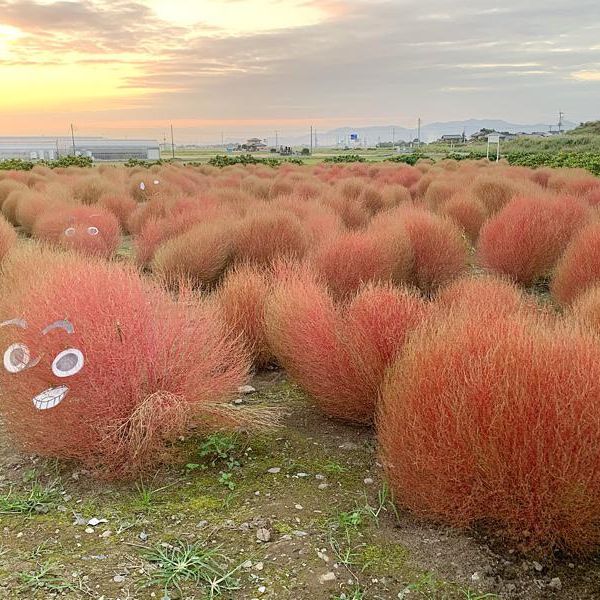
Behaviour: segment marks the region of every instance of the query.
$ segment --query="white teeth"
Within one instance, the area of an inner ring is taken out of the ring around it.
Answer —
[[[66,397],[69,388],[66,386],[60,386],[52,388],[48,388],[33,398],[33,405],[39,410],[44,410],[54,408]]]

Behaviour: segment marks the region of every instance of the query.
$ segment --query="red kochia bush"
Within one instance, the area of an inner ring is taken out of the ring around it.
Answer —
[[[425,310],[424,301],[407,291],[384,285],[367,286],[346,306],[337,307],[324,285],[306,268],[288,269],[280,278],[267,302],[265,316],[268,341],[276,357],[292,378],[311,396],[322,411],[330,416],[347,421],[368,424],[372,420],[385,368],[401,349],[406,335],[421,319]]]
[[[589,217],[589,211],[585,203],[576,198],[567,196],[558,198],[528,197],[521,196],[513,199],[494,217],[485,223],[480,232],[477,253],[479,262],[482,266],[510,277],[520,284],[530,285],[551,271],[575,232],[585,224]]]
[[[271,209],[263,209],[263,212],[248,217],[239,224],[235,236],[235,252],[237,260],[264,266],[268,266],[273,260],[281,258],[300,259],[305,255],[309,244],[309,238],[301,223],[296,217],[283,213],[272,213]]]
[[[496,318],[500,315],[508,315],[527,310],[535,311],[539,307],[534,300],[526,296],[517,285],[500,277],[488,275],[462,277],[439,289],[434,299],[436,308],[443,310],[463,311],[468,314],[484,317]]]
[[[477,238],[480,230],[487,217],[485,208],[480,200],[472,196],[457,194],[445,202],[440,208],[440,213],[452,219],[457,225],[463,229],[473,243]]]
[[[101,256],[107,258],[114,254],[120,243],[120,232],[118,220],[112,213],[99,207],[80,206],[58,209],[49,209],[42,213],[35,222],[33,229],[33,236],[43,241],[48,242],[67,249],[71,249],[89,255]]]
[[[440,286],[452,280],[466,270],[468,257],[467,246],[458,227],[449,218],[436,215],[424,209],[399,207],[401,208],[377,216],[372,225],[374,231],[388,231],[403,228],[407,233],[413,252],[414,261],[411,276],[411,282],[426,294],[431,294]]]
[[[404,231],[401,229],[396,232],[388,231],[381,232],[359,231],[343,234],[324,244],[313,257],[313,262],[317,271],[327,283],[331,292],[338,301],[356,293],[362,284],[370,282],[387,282],[402,283],[410,280],[413,259],[412,248]]]
[[[13,227],[4,218],[0,216],[0,261],[2,261],[9,251],[16,246],[17,240],[17,234]]]
[[[273,361],[273,356],[268,344],[266,337],[264,311],[265,303],[270,289],[271,273],[262,268],[252,265],[239,265],[227,273],[216,292],[216,298],[226,324],[232,332],[241,338],[252,357],[254,364],[258,367],[264,367]]]
[[[600,403],[600,345],[597,338],[566,322],[557,324],[530,313],[479,319],[469,314],[451,312],[416,329],[403,352],[391,368],[383,388],[378,419],[378,437],[389,482],[397,501],[418,514],[457,526],[485,524],[525,550],[548,552],[555,548],[577,553],[592,552],[600,542]]]
[[[31,251],[12,254],[4,269],[2,285],[7,292],[0,301],[0,312],[6,321],[0,328],[0,339],[5,357],[0,379],[3,395],[0,411],[13,439],[27,451],[50,457],[76,459],[103,477],[132,476],[155,465],[163,458],[167,445],[196,426],[219,427],[254,421],[251,413],[233,410],[227,402],[247,377],[249,364],[245,353],[227,334],[215,308],[190,296],[178,301],[154,285],[143,281],[133,269],[68,255],[54,256]]]
[[[555,299],[563,305],[570,304],[577,296],[588,288],[600,282],[600,223],[592,223],[583,229],[574,237],[556,266],[555,275],[551,285],[551,290]]]
[[[193,286],[210,288],[218,282],[232,262],[234,254],[233,236],[230,221],[217,221],[197,224],[185,233],[169,240],[160,246],[156,252],[152,264],[152,270],[170,286],[177,286],[181,281],[186,280]]]

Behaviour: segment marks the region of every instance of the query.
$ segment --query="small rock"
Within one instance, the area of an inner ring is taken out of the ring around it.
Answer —
[[[113,577],[113,581],[116,583],[122,583],[125,581],[125,577],[122,575],[116,575]]]
[[[81,526],[86,525],[86,521],[82,516],[81,514],[77,513],[73,513],[74,517],[75,521],[74,519],[73,525]]]
[[[147,541],[148,537],[147,533],[143,531],[141,532],[140,532],[139,536],[138,536],[141,541]]]
[[[266,588],[265,586],[261,586],[258,588],[258,592],[261,594],[264,594],[266,592]]]
[[[296,537],[304,537],[308,535],[308,533],[304,531],[298,530],[294,530],[293,533]]]
[[[269,469],[268,468],[267,473],[273,474],[276,474],[280,472],[281,470],[281,468],[279,467],[273,467]]]
[[[110,530],[106,530],[99,536],[102,538],[107,538],[111,536],[112,535],[112,531]]]
[[[208,521],[204,520],[198,522],[196,526],[196,527],[201,529],[202,528],[206,527],[208,525]]]
[[[371,478],[365,478],[364,480],[364,484],[367,485],[372,485],[374,482],[375,481]]]
[[[241,394],[252,394],[256,392],[256,390],[253,386],[249,385],[243,385],[238,388],[238,392]]]
[[[540,572],[543,570],[543,566],[538,562],[537,561],[533,561],[532,564],[535,570],[539,572]]]
[[[479,572],[474,572],[471,576],[471,580],[474,581],[479,581],[481,578],[481,576]]]
[[[250,569],[252,566],[252,561],[250,560],[248,560],[243,563],[242,563],[241,567],[245,569]]]
[[[317,552],[319,558],[325,562],[328,563],[330,559],[329,558],[324,552],[320,551]]]
[[[253,568],[258,571],[262,571],[264,567],[264,563],[263,562],[259,562],[255,564]]]
[[[296,504],[294,505],[295,509],[299,510],[303,510],[303,506],[299,504]]]
[[[340,449],[347,450],[357,450],[359,446],[355,443],[351,442],[345,442],[339,446]]]
[[[94,533],[94,531],[93,527],[86,527],[85,532],[86,533],[90,534]]]
[[[326,476],[322,474],[316,474],[315,477],[318,480],[325,480],[326,478]]]
[[[336,576],[334,572],[329,572],[324,574],[319,577],[319,582],[322,584],[329,582],[335,581],[336,580]]]
[[[91,518],[87,523],[87,525],[94,527],[102,523],[106,523],[109,522],[105,519],[99,519],[95,517],[93,518]]]
[[[297,477],[300,478],[304,478],[309,476],[308,474],[303,472],[299,472],[298,474],[297,472]]]
[[[238,398],[233,401],[233,404],[238,405],[240,405],[244,403],[244,399],[242,398]]]
[[[271,538],[271,533],[269,529],[265,528],[259,528],[256,533],[256,537],[258,541],[265,542],[269,542]]]
[[[560,591],[562,588],[562,583],[559,577],[556,577],[552,579],[548,585],[549,588],[555,590]]]
[[[568,567],[571,569],[574,569],[575,568],[575,564],[571,562],[572,563],[568,563]]]
[[[330,486],[326,483],[322,483],[318,485],[318,489],[321,490],[327,489]]]

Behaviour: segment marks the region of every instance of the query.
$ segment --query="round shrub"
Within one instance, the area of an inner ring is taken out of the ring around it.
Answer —
[[[600,346],[596,335],[587,334],[569,322],[556,323],[528,312],[488,319],[451,311],[430,320],[417,329],[390,371],[383,387],[378,422],[378,438],[390,486],[398,503],[419,515],[456,526],[483,524],[523,550],[548,553],[555,549],[576,553],[592,553],[600,542],[600,461],[597,450],[600,444]]]

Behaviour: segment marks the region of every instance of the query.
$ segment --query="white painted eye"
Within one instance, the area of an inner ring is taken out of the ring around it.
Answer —
[[[64,235],[68,237],[73,237],[71,236],[75,235],[76,231],[74,227],[69,227],[64,231]]]
[[[155,180],[153,181],[154,185],[158,185],[160,183],[159,180]]]
[[[139,186],[140,190],[145,190],[145,183],[143,182],[141,182]]]
[[[99,231],[99,230],[97,227],[91,226],[92,227],[88,227],[87,231],[89,235],[94,236],[98,235]]]
[[[4,354],[3,363],[6,370],[10,373],[18,373],[27,367],[30,361],[30,353],[29,349],[26,345],[19,343],[14,343],[7,348]]]
[[[52,366],[52,371],[55,376],[62,378],[72,376],[80,371],[84,364],[84,357],[80,349],[70,348],[59,353],[54,359]]]

